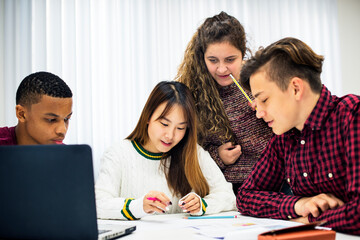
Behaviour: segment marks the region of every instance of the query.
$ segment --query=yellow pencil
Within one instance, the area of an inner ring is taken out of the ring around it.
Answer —
[[[235,83],[242,92],[249,102],[252,103],[252,101],[243,89],[239,84],[235,78],[234,78],[232,74],[230,74],[230,76]]]

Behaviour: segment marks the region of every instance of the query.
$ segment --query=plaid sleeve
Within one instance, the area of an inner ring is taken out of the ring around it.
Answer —
[[[357,106],[347,117],[343,117],[342,123],[346,138],[345,139],[346,156],[345,156],[347,165],[346,176],[346,192],[344,198],[350,200],[343,206],[332,210],[328,210],[321,214],[319,217],[315,218],[310,214],[308,218],[310,222],[326,220],[327,222],[324,226],[330,227],[340,231],[360,235],[360,106]],[[347,104],[351,106],[351,103]]]
[[[237,209],[243,214],[259,217],[263,217],[279,219],[289,219],[298,217],[294,209],[295,202],[301,197],[293,196],[289,196],[279,192],[285,172],[283,161],[279,155],[279,150],[281,142],[279,136],[274,136],[270,141],[247,179],[240,188],[237,197]]]

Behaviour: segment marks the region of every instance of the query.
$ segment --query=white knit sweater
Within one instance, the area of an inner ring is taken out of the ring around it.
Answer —
[[[124,201],[128,198],[135,198],[130,203],[129,210],[135,218],[140,218],[148,214],[143,211],[143,198],[148,192],[152,190],[164,192],[171,200],[173,205],[169,206],[167,213],[177,213],[183,211],[178,205],[179,197],[173,196],[169,188],[164,174],[160,165],[160,160],[153,160],[146,158],[137,152],[130,140],[125,140],[112,146],[105,152],[101,162],[101,167],[95,187],[96,196],[97,214],[98,218],[107,219],[126,219],[121,212],[124,207]],[[235,196],[232,189],[232,185],[226,181],[222,173],[210,155],[198,145],[198,158],[201,169],[210,187],[210,193],[202,199],[207,203],[206,214],[211,214],[223,211],[236,210],[235,200]]]

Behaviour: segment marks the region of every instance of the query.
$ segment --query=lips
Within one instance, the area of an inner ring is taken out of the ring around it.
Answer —
[[[56,144],[63,144],[63,140],[65,139],[56,139],[52,141]]]
[[[228,75],[218,75],[218,77],[223,78],[228,78],[229,77],[229,73]]]
[[[269,127],[272,127],[274,121],[273,120],[271,121],[266,121]]]
[[[171,142],[169,143],[162,141],[161,142],[162,144],[167,147],[171,146],[172,143]]]

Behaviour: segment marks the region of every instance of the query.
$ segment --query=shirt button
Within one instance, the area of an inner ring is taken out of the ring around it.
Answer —
[[[305,140],[301,140],[300,142],[303,146],[305,144]]]
[[[331,178],[333,177],[333,174],[332,173],[328,173],[328,177]]]
[[[292,219],[292,218],[289,214],[288,217],[287,215],[288,219]]]
[[[307,177],[308,175],[305,171],[303,174],[304,177]]]
[[[287,178],[287,182],[290,183],[290,178]]]

